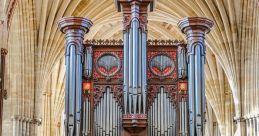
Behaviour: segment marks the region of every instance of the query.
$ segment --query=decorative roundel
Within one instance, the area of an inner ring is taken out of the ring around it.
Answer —
[[[170,75],[173,71],[175,67],[175,65],[172,59],[166,55],[162,54],[157,54],[159,55],[156,55],[151,58],[150,65],[151,72],[156,75],[160,77],[164,77]]]
[[[112,54],[108,53],[106,54],[104,54],[100,56],[97,60],[96,67],[98,72],[104,76],[109,77],[110,77],[116,74],[120,69],[120,59],[116,56]]]

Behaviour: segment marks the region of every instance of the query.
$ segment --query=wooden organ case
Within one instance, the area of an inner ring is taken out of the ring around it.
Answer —
[[[59,20],[58,26],[65,35],[66,42],[65,51],[66,68],[65,111],[64,127],[65,135],[102,136],[125,136],[130,135],[134,136],[145,135],[152,136],[199,135],[204,133],[205,113],[205,91],[204,74],[205,52],[204,40],[205,34],[209,32],[213,25],[212,21],[206,18],[196,17],[185,18],[178,23],[179,28],[187,35],[188,51],[182,42],[166,40],[158,40],[148,41],[148,31],[147,27],[148,19],[148,12],[153,11],[154,5],[154,0],[115,0],[118,11],[123,13],[123,40],[92,40],[86,41],[83,45],[84,36],[93,24],[90,19],[79,17],[65,17]],[[188,119],[187,116],[187,89],[189,94],[188,101]],[[189,79],[187,84],[187,64],[188,66],[188,77]]]
[[[84,63],[83,67],[84,71],[83,82],[83,129],[83,136],[136,136],[140,135],[145,136],[176,136],[180,134],[187,134],[187,98],[186,59],[186,51],[185,44],[179,41],[165,40],[147,40],[147,58],[146,62],[147,72],[146,70],[147,83],[145,95],[146,95],[145,103],[138,100],[143,98],[143,94],[137,93],[125,93],[123,89],[123,82],[125,70],[124,59],[123,44],[123,40],[86,40],[84,46]],[[132,107],[135,102],[137,115],[133,111],[125,112],[125,97],[127,100],[127,106]],[[139,99],[134,99],[134,94]],[[140,112],[140,109],[145,109],[145,111]],[[128,98],[124,96],[128,94]]]

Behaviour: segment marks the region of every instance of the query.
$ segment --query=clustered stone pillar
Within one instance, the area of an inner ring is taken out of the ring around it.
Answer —
[[[202,136],[204,135],[205,112],[205,80],[204,75],[205,53],[205,44],[204,42],[205,38],[205,34],[209,32],[213,25],[212,21],[208,19],[199,17],[188,17],[190,18],[185,18],[178,23],[178,25],[184,34],[186,34],[187,38],[187,48],[188,60],[187,58],[188,66],[188,97],[189,119],[189,130],[190,136]]]
[[[4,84],[5,78],[4,79],[5,75],[5,62],[6,58],[5,60],[8,51],[6,49],[2,48],[1,49],[1,59],[0,61],[1,65],[0,80],[1,78],[0,83],[0,90],[1,88],[0,93],[0,136],[2,136],[2,128],[3,124],[2,126],[3,114],[3,101],[4,97],[6,99],[7,92],[6,92]]]
[[[89,30],[92,25],[92,23],[89,19],[78,17],[66,17],[61,19],[58,23],[60,29],[64,34],[65,32],[66,43],[65,52],[66,66],[65,101],[65,136],[79,136],[81,135],[82,127],[82,114],[82,74],[82,66],[83,60],[82,62],[83,54],[83,46],[84,36]]]

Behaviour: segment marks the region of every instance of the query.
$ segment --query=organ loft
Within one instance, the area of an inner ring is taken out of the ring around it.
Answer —
[[[259,41],[259,5],[258,0],[0,0],[0,136],[259,136],[259,71]]]

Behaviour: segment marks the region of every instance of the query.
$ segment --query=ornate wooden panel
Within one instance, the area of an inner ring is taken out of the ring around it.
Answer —
[[[122,51],[94,51],[93,60],[94,58],[94,64],[93,75],[94,79],[105,79],[108,81],[112,79],[113,78],[118,79],[122,78],[122,55],[123,57]]]
[[[186,85],[182,83],[187,83],[186,81],[178,79],[178,46],[183,44],[183,41],[161,40],[148,40],[147,43],[147,101],[146,109],[147,113],[149,109],[152,105],[160,92],[162,86],[163,90],[162,93],[166,94],[166,99],[171,103],[173,107],[177,106],[178,98],[182,96],[186,96],[186,88],[178,89],[179,86]],[[91,81],[93,85],[92,102],[93,107],[100,107],[100,103],[104,98],[106,94],[106,88],[110,88],[109,93],[112,93],[112,96],[118,104],[122,113],[124,104],[123,101],[123,73],[124,69],[123,58],[123,41],[107,40],[88,40],[84,42],[86,47],[92,47],[93,57],[92,61],[93,63],[92,77]],[[131,125],[131,119],[133,118],[141,120],[147,119],[147,114],[123,114],[124,124],[126,119],[126,125],[128,120]],[[183,95],[183,91],[185,91]],[[142,125],[146,125],[145,123]]]
[[[148,52],[148,68],[149,66],[148,73],[148,79],[156,78],[162,80],[166,78],[167,79],[171,78],[175,80],[176,82],[177,78],[177,52],[173,51],[162,52],[160,51],[152,51]]]
[[[110,40],[86,40],[85,42],[85,46],[87,47],[91,46],[93,50],[93,76],[92,80],[93,84],[93,91],[94,105],[96,105],[103,96],[104,92],[105,91],[107,87],[111,88],[111,92],[121,107],[122,105],[122,96],[123,90],[122,90],[123,62],[123,52],[122,41]]]
[[[184,44],[183,41],[171,40],[150,40],[146,42],[148,47],[147,56],[147,65],[148,69],[147,73],[148,83],[148,103],[150,103],[155,95],[156,91],[159,86],[165,86],[165,91],[169,93],[172,100],[175,101],[177,100],[178,77],[178,73],[177,50],[178,46]],[[85,46],[92,46],[93,50],[93,81],[94,87],[93,85],[94,96],[96,102],[102,94],[99,90],[107,86],[112,86],[114,85],[118,87],[122,88],[123,68],[123,41],[121,40],[115,41],[117,40],[85,40]],[[122,96],[120,95],[114,95],[117,96]]]

